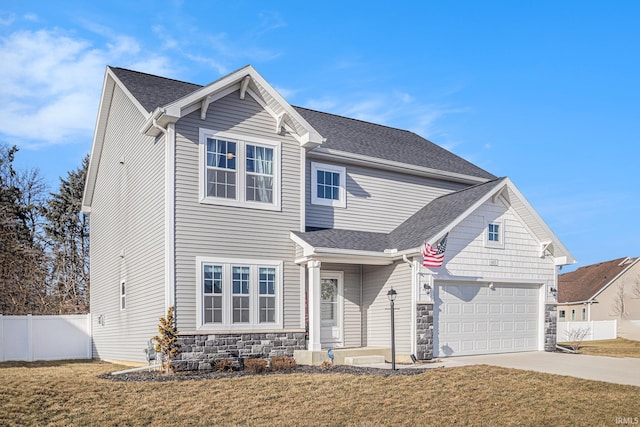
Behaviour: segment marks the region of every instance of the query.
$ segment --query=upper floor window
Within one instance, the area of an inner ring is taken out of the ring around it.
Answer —
[[[311,167],[311,200],[312,204],[323,205],[337,207],[346,207],[346,168],[334,165],[312,162]]]
[[[201,159],[200,196],[201,202],[215,204],[273,210],[280,210],[280,193],[279,189],[281,172],[279,159],[281,146],[279,142],[215,131],[200,129],[200,147]]]
[[[586,321],[587,319],[587,312],[586,308],[582,308],[581,313],[581,319],[582,321]]]
[[[266,261],[212,258],[197,258],[198,271],[197,275],[198,289],[198,308],[197,321],[198,329],[269,329],[280,328],[282,324],[281,317],[282,262],[276,261]]]
[[[563,310],[559,310],[559,319],[562,320],[566,320],[566,312],[563,308]]]
[[[486,246],[496,248],[504,248],[504,230],[502,222],[492,222],[487,224],[485,239]]]

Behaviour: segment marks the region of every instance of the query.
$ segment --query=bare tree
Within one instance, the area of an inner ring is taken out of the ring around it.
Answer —
[[[12,167],[17,147],[10,147],[0,143],[0,313],[9,314],[42,314],[48,311],[50,305],[46,289],[46,276],[47,268],[46,255],[40,227],[42,214],[45,187],[37,169],[18,174]]]
[[[635,277],[633,286],[631,290],[632,298],[640,298],[640,274]]]
[[[612,316],[619,317],[622,319],[625,315],[625,309],[624,292],[625,284],[622,280],[618,282],[611,306],[610,312]]]
[[[585,337],[589,334],[590,330],[589,328],[579,328],[567,330],[565,334],[567,341],[572,349],[576,352],[578,352],[580,348]]]

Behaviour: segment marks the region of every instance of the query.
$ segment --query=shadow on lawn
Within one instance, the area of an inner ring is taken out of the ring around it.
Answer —
[[[37,361],[30,362],[26,361],[12,361],[0,362],[0,369],[7,368],[35,368],[54,367],[58,367],[73,364],[85,364],[89,363],[98,364],[109,364],[108,362],[104,362],[96,360],[88,359],[72,359],[68,360]]]

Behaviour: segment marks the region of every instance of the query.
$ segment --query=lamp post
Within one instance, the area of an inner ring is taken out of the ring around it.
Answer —
[[[391,318],[391,341],[392,363],[392,370],[396,370],[395,359],[395,340],[394,307],[394,302],[398,293],[391,287],[387,294],[388,298],[390,302]]]

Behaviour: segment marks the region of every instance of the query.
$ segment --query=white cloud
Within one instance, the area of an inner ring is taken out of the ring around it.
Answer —
[[[0,69],[0,85],[4,88],[0,93],[0,131],[5,142],[33,148],[56,144],[63,144],[90,139],[94,128],[105,66],[111,63],[152,73],[168,74],[171,69],[169,61],[166,57],[143,52],[139,43],[133,38],[117,34],[104,27],[92,26],[95,32],[105,36],[106,40],[99,46],[73,34],[59,29],[43,29],[36,31],[16,31],[0,39],[0,57],[4,58],[3,65]]]

